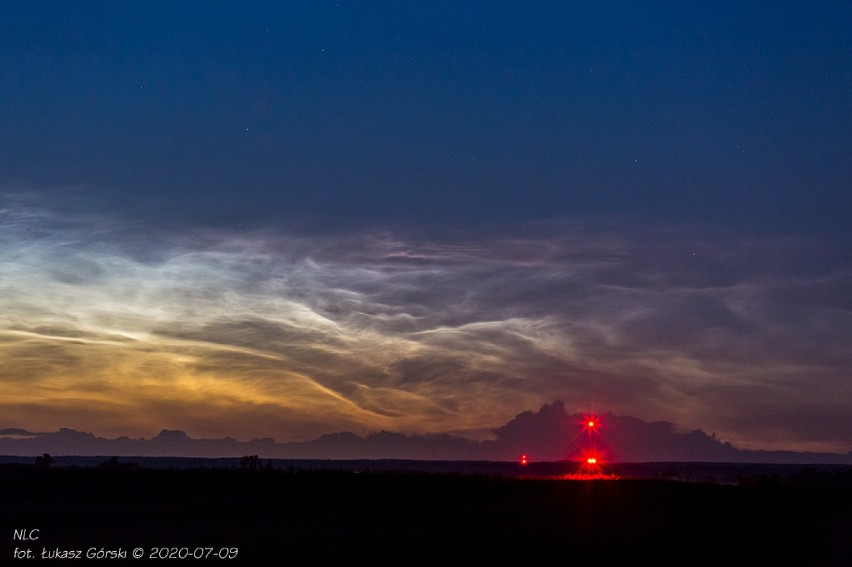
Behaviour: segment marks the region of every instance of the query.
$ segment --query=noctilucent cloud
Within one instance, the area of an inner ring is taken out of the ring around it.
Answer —
[[[0,6],[0,427],[46,431],[66,426],[106,436],[147,436],[167,427],[202,437],[306,439],[337,431],[450,432],[481,440],[518,413],[561,398],[573,412],[594,409],[703,429],[742,448],[852,451],[852,33],[852,6],[847,2],[709,5],[605,3],[435,2],[413,7],[396,2],[70,3],[12,1]]]

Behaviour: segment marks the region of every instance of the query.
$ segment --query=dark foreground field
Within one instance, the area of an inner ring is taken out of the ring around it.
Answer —
[[[163,561],[214,564],[300,565],[369,563],[381,565],[502,564],[641,564],[652,558],[657,565],[852,565],[852,479],[848,473],[804,473],[785,479],[759,478],[739,486],[648,480],[592,481],[528,480],[474,475],[213,470],[122,470],[70,468],[37,469],[20,464],[0,467],[0,565],[29,549],[36,558],[10,564],[44,563],[40,555],[55,551],[121,550],[129,555],[125,561],[95,560],[102,565],[162,561],[150,555],[185,557]],[[132,550],[143,548],[143,559],[133,561]]]

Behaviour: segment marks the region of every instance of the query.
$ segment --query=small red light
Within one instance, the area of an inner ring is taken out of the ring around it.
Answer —
[[[590,464],[596,464],[597,461],[596,458],[595,458],[591,457],[593,458],[588,458],[587,461]]]
[[[581,425],[584,431],[590,431],[598,429],[600,426],[599,420],[599,416],[594,414],[583,414],[583,418],[579,425]]]

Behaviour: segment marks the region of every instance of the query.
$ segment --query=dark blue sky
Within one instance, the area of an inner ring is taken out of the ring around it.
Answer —
[[[44,431],[67,427],[102,435],[152,436],[165,427],[195,436],[302,440],[337,431],[451,432],[482,440],[518,413],[563,399],[571,412],[606,411],[713,432],[740,447],[848,452],[852,447],[852,90],[852,5],[848,2],[101,2],[0,2],[0,427]]]
[[[591,214],[630,214],[653,220],[723,223],[781,231],[815,230],[847,233],[852,211],[852,8],[847,2],[717,3],[428,2],[339,2],[194,2],[4,2],[0,9],[0,117],[0,179],[29,188],[83,186],[82,203],[128,211],[244,223],[292,212],[384,221],[486,221]]]

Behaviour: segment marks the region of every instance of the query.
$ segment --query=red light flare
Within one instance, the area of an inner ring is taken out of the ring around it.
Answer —
[[[583,480],[612,479],[619,478],[614,474],[607,474],[604,469],[606,462],[604,456],[609,450],[608,446],[604,439],[602,432],[606,424],[602,422],[602,415],[595,413],[582,413],[577,425],[580,430],[574,440],[574,444],[579,453],[577,460],[578,468],[576,473],[566,475],[562,478],[570,480]]]
[[[584,433],[588,432],[590,435],[598,429],[599,429],[601,425],[600,421],[600,417],[593,414],[584,415],[581,424],[582,428],[582,432]]]
[[[580,470],[581,473],[592,475],[602,475],[603,473],[602,462],[603,464],[602,453],[593,448],[584,449],[581,459]]]
[[[525,466],[528,464],[529,460],[528,461],[528,457],[526,454],[522,454],[519,459],[520,465]]]

